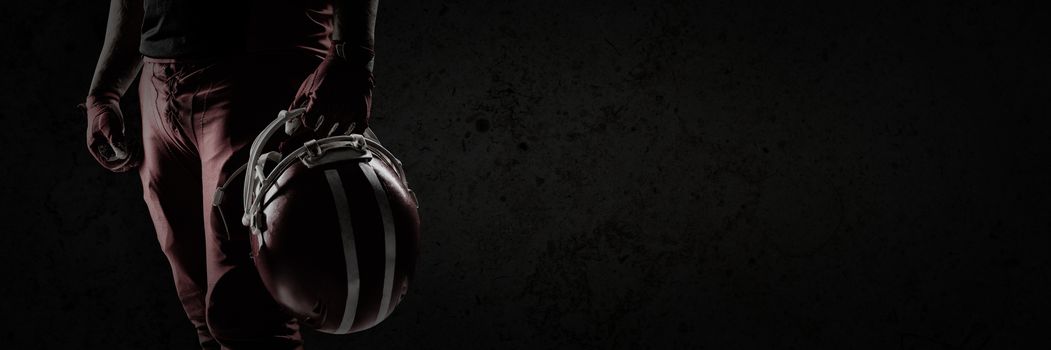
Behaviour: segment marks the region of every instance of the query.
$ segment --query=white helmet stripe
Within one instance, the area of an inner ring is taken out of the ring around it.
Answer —
[[[334,168],[325,171],[333,196],[340,226],[346,267],[347,293],[343,316],[339,326],[335,333],[341,334],[348,333],[354,322],[360,289],[360,278],[354,233],[351,220],[351,212],[340,174]]]
[[[380,322],[388,316],[391,297],[393,290],[393,285],[396,256],[395,230],[391,207],[385,190],[380,182],[373,168],[364,161],[358,164],[371,184],[375,195],[383,223],[383,228],[385,235],[385,255],[386,259],[383,286],[383,294],[379,311],[377,316],[376,323]]]

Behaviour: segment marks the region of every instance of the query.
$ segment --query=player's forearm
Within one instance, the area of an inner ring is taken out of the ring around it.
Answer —
[[[333,28],[332,39],[345,42],[352,45],[366,47],[370,49],[374,48],[374,35],[378,0],[335,0],[333,3],[334,10],[333,15]]]
[[[111,0],[104,44],[97,64],[89,91],[89,96],[113,94],[122,95],[131,84],[142,65],[142,57],[138,50],[143,14],[143,2],[139,0]]]

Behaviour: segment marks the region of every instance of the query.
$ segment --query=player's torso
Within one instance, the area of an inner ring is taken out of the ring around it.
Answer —
[[[330,1],[321,0],[144,0],[144,15],[140,50],[145,56],[167,58],[189,58],[210,57],[234,54],[298,50],[311,51],[323,54],[326,50],[332,12]]]

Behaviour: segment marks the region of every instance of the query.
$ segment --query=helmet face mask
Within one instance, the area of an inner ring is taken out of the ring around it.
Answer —
[[[249,226],[253,259],[263,283],[276,301],[304,324],[328,333],[345,334],[370,328],[385,319],[398,304],[406,291],[416,263],[419,241],[419,220],[416,197],[409,188],[399,161],[377,141],[372,133],[334,136],[307,142],[286,155],[262,150],[279,128],[296,129],[285,125],[301,114],[302,110],[284,111],[259,136],[253,144],[244,172],[242,224]],[[218,204],[227,186],[222,186],[216,195]]]

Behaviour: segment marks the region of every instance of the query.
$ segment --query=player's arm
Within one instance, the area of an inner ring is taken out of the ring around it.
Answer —
[[[138,50],[143,13],[143,2],[139,0],[111,0],[105,39],[84,106],[87,120],[87,144],[89,151],[99,164],[110,171],[121,172],[137,167],[139,154],[136,149],[129,147],[125,134],[123,118],[120,110],[119,101],[136,76],[142,65],[142,58]]]
[[[366,47],[370,49],[374,48],[374,38],[378,0],[335,0],[334,3],[332,41],[343,42],[353,45]]]
[[[374,37],[378,0],[334,0],[331,38],[333,45],[322,63],[303,83],[293,100],[292,108],[305,108],[306,112],[300,120],[299,132],[310,134],[314,137],[351,133],[360,133],[364,131],[370,119],[373,82],[372,72],[374,52]]]
[[[89,96],[98,96],[116,93],[118,98],[126,91],[135,77],[142,65],[142,59],[139,49],[140,35],[143,16],[143,0],[111,0],[105,39],[89,90]]]

